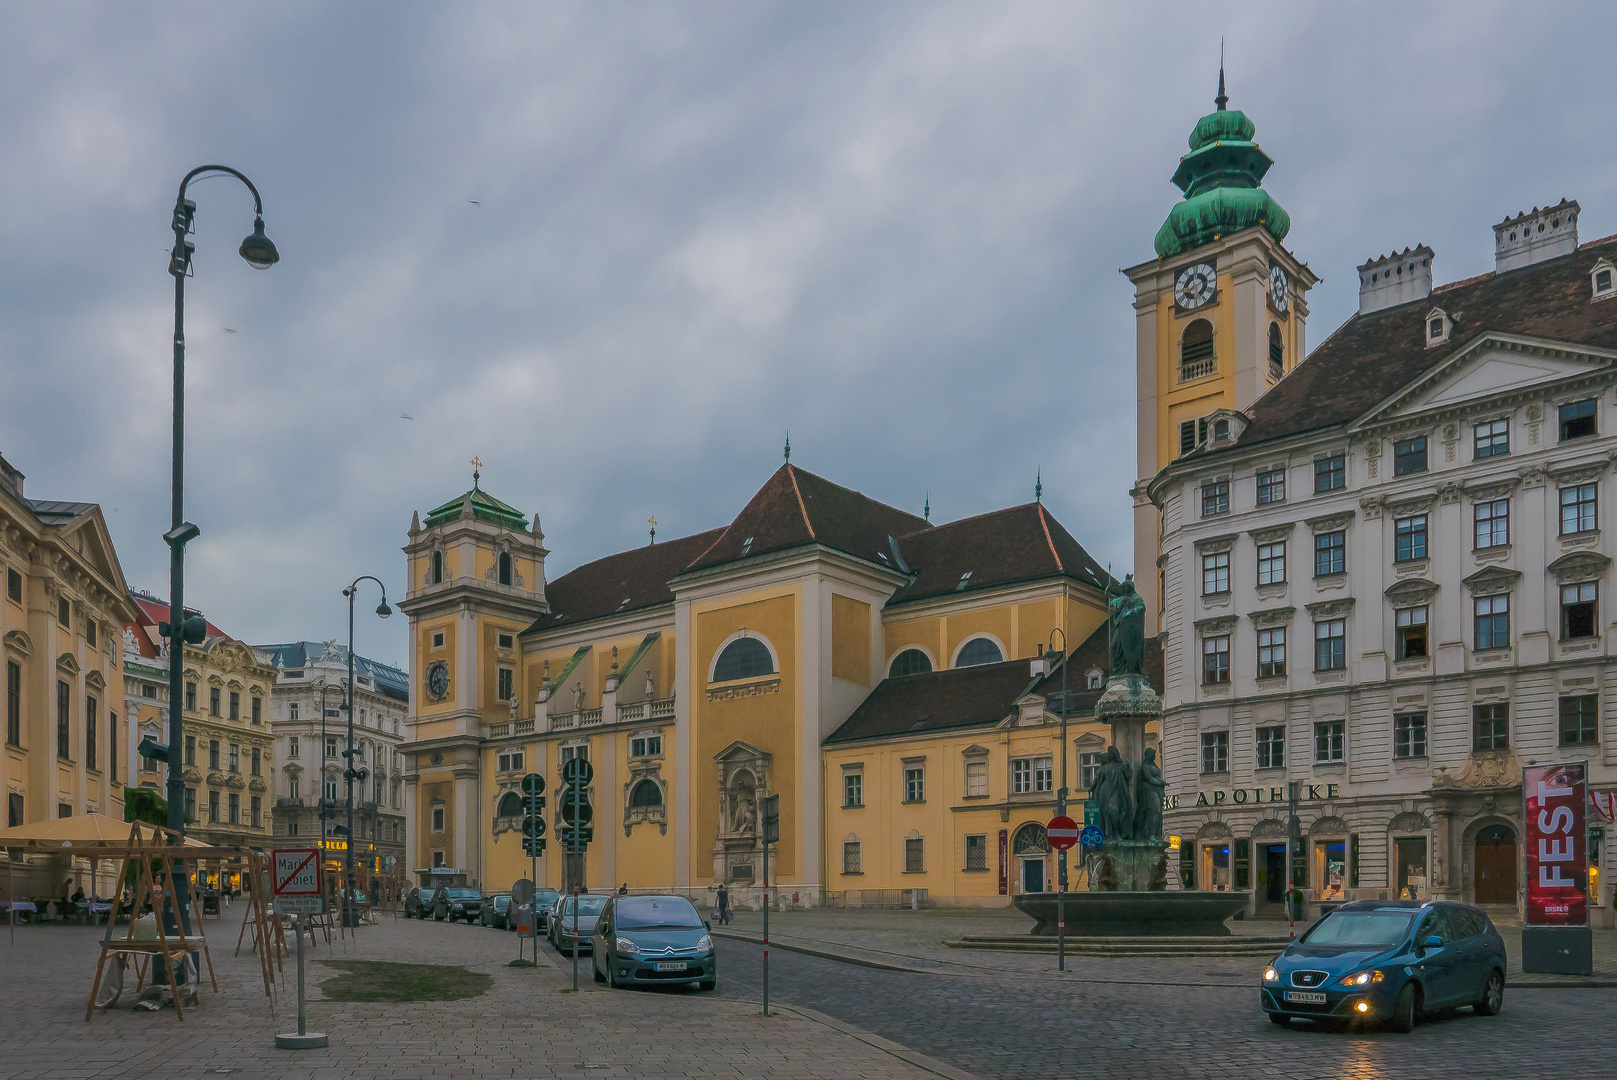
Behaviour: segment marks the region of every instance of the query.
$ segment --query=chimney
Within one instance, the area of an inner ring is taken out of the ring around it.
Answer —
[[[1425,298],[1432,292],[1432,274],[1431,265],[1434,253],[1427,245],[1419,245],[1373,259],[1358,267],[1360,282],[1359,314],[1365,314]]]
[[[23,499],[23,487],[24,475],[0,455],[0,488],[9,492],[19,499]]]
[[[1580,210],[1578,202],[1564,199],[1557,204],[1541,210],[1537,207],[1493,226],[1496,238],[1496,272],[1502,273],[1572,253],[1578,246],[1577,221]]]

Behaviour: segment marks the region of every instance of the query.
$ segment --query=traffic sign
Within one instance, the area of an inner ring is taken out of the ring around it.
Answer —
[[[317,896],[282,896],[275,899],[273,903],[274,909],[277,914],[283,914],[314,915],[323,914],[325,910],[325,902],[323,897]]]
[[[570,825],[576,827],[587,826],[593,819],[593,806],[580,794],[570,790],[563,795],[560,806],[561,818]]]
[[[536,887],[532,880],[525,878],[516,881],[511,888],[512,898],[512,903],[519,905],[527,904],[534,898]]]
[[[593,767],[587,759],[581,758],[573,758],[563,763],[562,776],[565,783],[572,784],[580,784],[587,785],[591,783],[593,778]]]
[[[1051,819],[1046,827],[1046,834],[1050,847],[1058,851],[1068,850],[1077,844],[1079,837],[1079,828],[1073,819],[1061,814]]]
[[[1086,825],[1079,834],[1079,839],[1083,847],[1087,850],[1092,850],[1100,848],[1104,841],[1104,833],[1097,825]]]
[[[273,851],[272,864],[272,892],[275,897],[302,896],[317,896],[321,894],[319,851],[313,848],[301,849],[278,849]]]
[[[529,796],[538,796],[543,794],[546,788],[546,782],[544,776],[538,773],[528,773],[523,777],[521,784],[522,792]]]
[[[546,831],[546,823],[543,817],[535,816],[523,818],[522,829],[524,836],[537,839],[544,836]]]

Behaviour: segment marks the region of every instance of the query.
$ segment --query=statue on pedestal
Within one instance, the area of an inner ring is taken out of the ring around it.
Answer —
[[[1108,633],[1112,676],[1142,676],[1145,648],[1144,642],[1145,608],[1143,598],[1136,592],[1132,575],[1128,575],[1114,593],[1108,586]]]
[[[1122,759],[1115,745],[1109,747],[1105,757],[1097,772],[1090,796],[1099,806],[1099,825],[1107,841],[1127,840],[1133,838],[1134,810],[1132,791],[1132,766]]]
[[[1167,785],[1156,762],[1156,750],[1146,748],[1137,773],[1136,804],[1134,822],[1134,838],[1144,840],[1161,838],[1163,831],[1163,798]]]

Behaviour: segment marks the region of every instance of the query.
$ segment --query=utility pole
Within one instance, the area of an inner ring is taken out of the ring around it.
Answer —
[[[766,1018],[769,1014],[769,932],[770,908],[769,845],[780,841],[779,820],[779,794],[765,797],[761,800],[762,805],[763,877],[763,1013]]]

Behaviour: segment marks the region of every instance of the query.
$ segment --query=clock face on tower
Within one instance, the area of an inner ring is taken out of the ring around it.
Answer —
[[[443,698],[447,693],[449,682],[449,675],[447,666],[444,662],[440,661],[431,665],[427,673],[427,689],[434,698]]]
[[[1188,267],[1179,274],[1175,282],[1174,295],[1176,307],[1182,311],[1194,310],[1210,302],[1215,296],[1217,280],[1214,266],[1210,263],[1199,263]]]
[[[1269,278],[1269,296],[1270,302],[1277,312],[1283,313],[1287,311],[1289,296],[1289,285],[1286,273],[1281,266],[1276,265],[1271,267]]]

